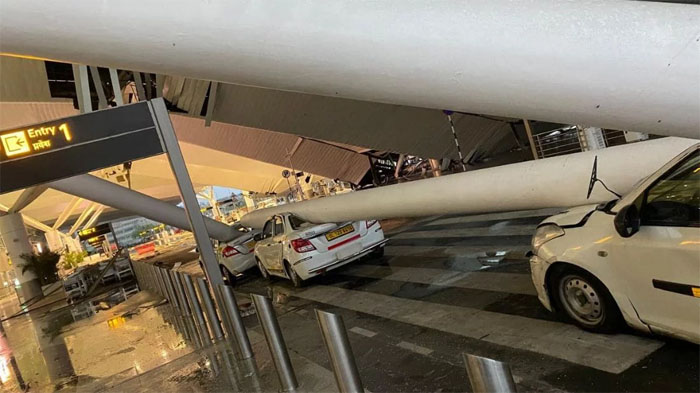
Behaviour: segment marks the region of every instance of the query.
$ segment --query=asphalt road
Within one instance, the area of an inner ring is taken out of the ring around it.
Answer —
[[[647,336],[630,331],[615,335],[594,335],[560,321],[539,304],[530,278],[527,260],[522,256],[529,248],[530,237],[536,226],[549,212],[535,211],[487,215],[437,217],[416,222],[393,233],[384,258],[361,260],[310,281],[305,288],[296,289],[283,279],[264,280],[254,272],[236,286],[238,294],[266,293],[275,300],[281,326],[290,351],[330,369],[314,315],[314,308],[330,311],[343,315],[364,384],[369,391],[464,391],[469,387],[461,353],[471,353],[509,362],[520,391],[697,391],[699,385],[698,346],[670,339]],[[255,329],[258,321],[252,316],[245,318],[248,325]]]

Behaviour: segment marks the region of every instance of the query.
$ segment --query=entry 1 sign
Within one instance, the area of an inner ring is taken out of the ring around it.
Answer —
[[[118,164],[163,153],[164,149],[154,117],[153,108],[147,101],[133,104],[117,107],[24,127],[0,131],[0,194],[9,192],[47,182],[77,175]]]

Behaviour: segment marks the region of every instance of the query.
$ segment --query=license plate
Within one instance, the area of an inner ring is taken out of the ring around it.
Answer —
[[[246,241],[245,246],[250,250],[254,249],[256,242],[255,240],[251,240],[247,242]]]
[[[354,228],[352,224],[348,224],[348,225],[332,231],[325,234],[326,239],[329,241],[333,240],[347,234],[354,232]]]

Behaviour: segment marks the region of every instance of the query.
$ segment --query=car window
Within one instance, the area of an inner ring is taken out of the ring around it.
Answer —
[[[282,234],[283,234],[284,230],[282,218],[280,217],[275,217],[274,220],[274,232],[275,236]]]
[[[289,218],[289,222],[292,228],[292,229],[296,230],[307,227],[313,226],[314,225],[310,223],[305,221],[298,217],[290,214]]]
[[[272,220],[270,220],[266,222],[263,229],[262,236],[263,238],[267,238],[272,236]]]
[[[642,225],[694,227],[700,227],[700,149],[696,151],[657,180],[645,193],[641,213]]]

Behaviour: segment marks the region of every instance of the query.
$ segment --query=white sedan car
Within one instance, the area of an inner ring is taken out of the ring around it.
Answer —
[[[229,242],[221,243],[217,249],[217,256],[222,274],[224,280],[230,284],[234,284],[237,278],[241,276],[244,271],[256,266],[254,251],[255,243],[254,236],[261,232],[245,228],[238,228],[243,235]]]
[[[305,280],[351,262],[369,254],[377,256],[383,255],[383,247],[386,242],[380,223],[375,220],[350,222],[338,224],[334,223],[316,224],[306,222],[291,214],[282,214],[271,217],[265,224],[262,233],[256,236],[255,259],[264,278],[274,275],[290,279],[296,287],[300,287]]]
[[[700,344],[700,143],[687,150],[643,181],[631,192],[617,200],[601,205],[582,206],[544,220],[539,226],[533,239],[534,254],[530,261],[532,278],[541,302],[547,309],[558,312],[584,329],[600,332],[612,332],[623,322],[639,330],[675,336]]]

